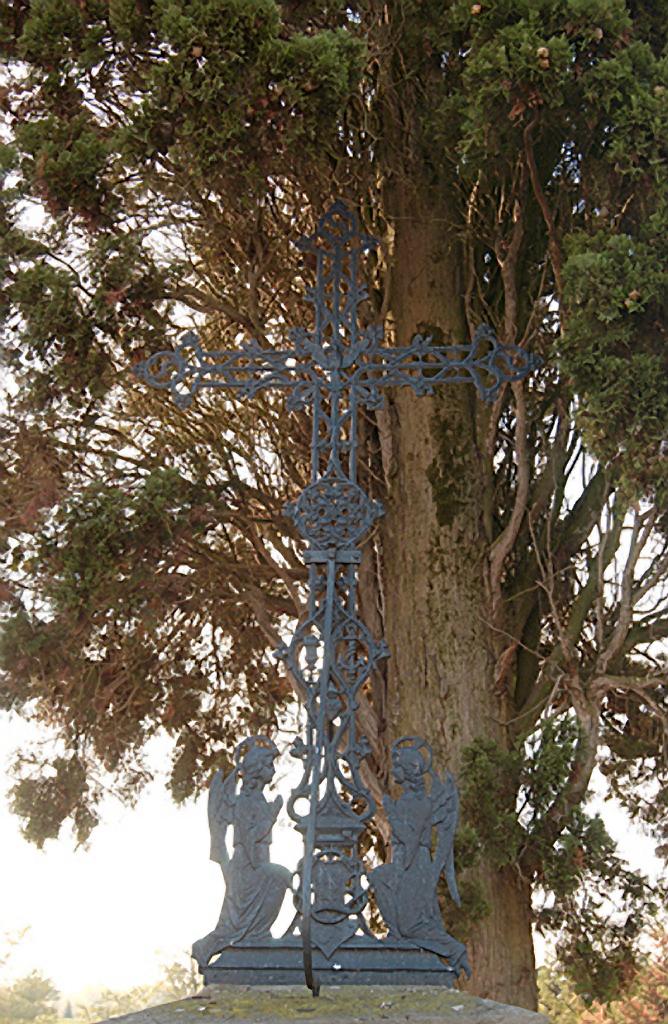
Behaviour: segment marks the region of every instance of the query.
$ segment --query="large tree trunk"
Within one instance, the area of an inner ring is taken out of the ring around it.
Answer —
[[[443,386],[435,397],[415,397],[407,388],[393,392],[380,416],[387,512],[380,537],[384,630],[392,653],[388,665],[385,730],[388,743],[406,733],[424,736],[433,746],[435,767],[459,772],[462,750],[478,737],[505,743],[502,706],[494,691],[494,653],[487,571],[490,535],[487,494],[492,471],[478,432],[487,418],[471,385]],[[466,338],[460,271],[462,263],[447,209],[427,205],[414,194],[391,199],[390,212],[395,228],[390,303],[398,344],[406,344],[414,333],[430,325],[443,331],[444,341]],[[461,938],[468,941],[474,976],[465,987],[476,994],[532,1008],[536,1006],[535,966],[531,930],[531,891],[511,867],[499,870],[483,864],[471,869],[479,893],[489,905],[489,912]]]

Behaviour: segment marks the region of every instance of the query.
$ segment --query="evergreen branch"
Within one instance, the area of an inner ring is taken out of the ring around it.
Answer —
[[[588,558],[586,570],[586,582],[579,590],[572,604],[566,629],[569,644],[573,645],[581,634],[586,620],[594,605],[603,585],[604,572],[612,562],[616,554],[624,523],[625,514],[624,510],[615,505],[610,529],[602,535],[598,550]]]
[[[555,551],[555,562],[560,566],[566,565],[582,546],[599,519],[601,511],[610,492],[607,469],[601,465],[592,476],[570,512],[558,523]]]
[[[548,506],[550,499],[565,482],[565,473],[570,454],[568,444],[569,419],[560,407],[556,427],[556,433],[543,469],[534,479],[532,490],[532,502],[529,515],[532,522],[538,522],[544,513]]]
[[[518,325],[518,307],[517,266],[525,231],[525,224],[523,202],[526,189],[525,184],[526,160],[519,160],[519,181],[514,181],[509,203],[512,207],[512,226],[510,242],[506,244],[504,239],[500,239],[495,246],[496,256],[500,268],[504,294],[504,343],[513,345],[517,339]],[[504,222],[503,212],[499,209],[498,218],[499,224]]]
[[[668,569],[668,550],[664,549],[664,553],[652,559],[650,566],[640,578],[633,586],[633,602],[636,607],[643,598],[652,591],[656,591],[665,580],[666,572]],[[660,595],[657,599],[657,607],[663,603],[665,599],[664,595]]]

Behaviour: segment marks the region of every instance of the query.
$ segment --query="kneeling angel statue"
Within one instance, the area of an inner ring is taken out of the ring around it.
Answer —
[[[213,931],[193,944],[192,954],[202,970],[214,955],[231,946],[265,943],[271,939],[270,928],[279,914],[287,889],[291,886],[292,874],[287,868],[270,862],[270,848],[272,831],[282,804],[282,797],[277,797],[270,803],[262,791],[273,779],[275,772],[274,761],[279,752],[273,741],[263,736],[252,736],[238,744],[234,755],[235,769],[226,777],[218,770],[211,783],[208,808],[211,837],[211,859],[220,864],[225,882],[225,895],[218,923]],[[231,857],[227,845],[227,833],[230,826],[233,830],[233,851]]]

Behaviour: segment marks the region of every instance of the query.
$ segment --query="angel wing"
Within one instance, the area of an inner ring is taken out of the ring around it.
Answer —
[[[210,785],[208,803],[208,817],[211,841],[210,859],[220,864],[225,879],[230,859],[226,843],[227,830],[233,819],[233,808],[236,797],[236,774],[232,771],[226,778],[219,768],[215,774]]]
[[[454,839],[459,816],[459,796],[455,780],[451,773],[447,772],[443,781],[436,774],[432,774],[431,798],[432,802],[432,823],[437,831],[438,841],[434,858],[434,867],[435,879],[438,880],[444,871],[451,897],[458,907],[461,903],[455,876],[454,861]]]

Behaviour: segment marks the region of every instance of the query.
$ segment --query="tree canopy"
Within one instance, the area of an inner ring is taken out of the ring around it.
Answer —
[[[338,194],[354,204],[382,247],[368,262],[368,320],[385,320],[390,343],[420,331],[456,341],[488,321],[502,340],[530,347],[544,362],[531,381],[506,387],[491,409],[460,389],[417,406],[400,394],[365,419],[362,464],[368,485],[389,507],[363,567],[365,618],[391,644],[394,658],[366,694],[360,713],[374,749],[368,783],[378,791],[388,786],[388,721],[412,727],[420,716],[454,759],[463,790],[464,913],[448,910],[462,937],[485,930],[493,887],[500,908],[519,904],[500,884],[522,887],[527,945],[530,919],[558,934],[561,959],[586,991],[613,992],[657,897],[645,879],[622,863],[599,818],[585,808],[593,770],[598,764],[613,792],[667,850],[666,707],[668,426],[667,241],[668,4],[627,0],[408,0],[314,3],[264,0],[14,0],[0,10],[0,46],[5,60],[0,259],[6,400],[2,413],[2,704],[46,723],[59,739],[54,752],[24,751],[17,759],[13,803],[29,837],[41,845],[70,818],[81,841],[91,833],[105,786],[132,800],[149,776],[141,751],[158,729],[175,738],[170,785],[176,800],[199,791],[245,733],[272,730],[295,694],[270,652],[302,607],[305,576],[294,528],[281,511],[305,481],[309,422],[273,397],[247,403],[203,398],[185,415],[135,382],[130,367],[196,324],[205,343],[226,347],[252,335],[268,347],[310,314],[302,296],[315,270],[291,245]],[[492,994],[531,1002],[523,981],[506,981]],[[503,945],[503,908],[480,948]],[[422,658],[424,683],[419,693],[409,671]]]

